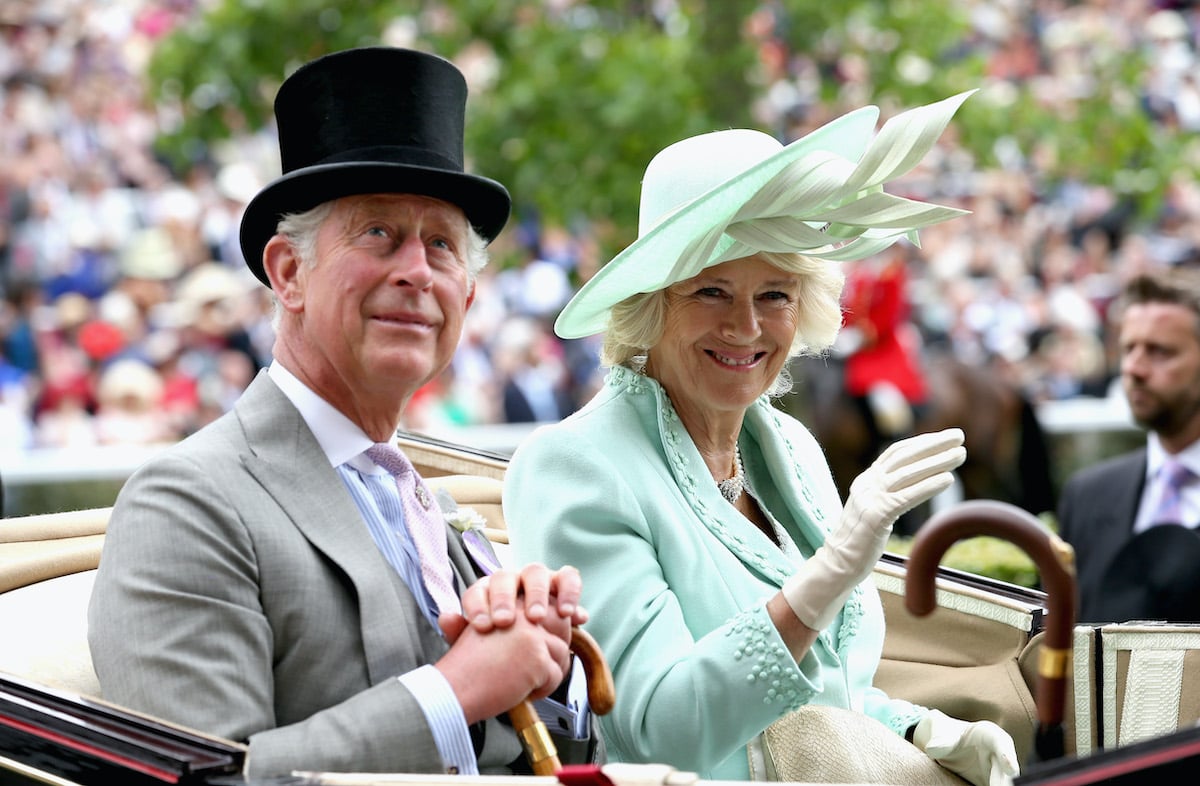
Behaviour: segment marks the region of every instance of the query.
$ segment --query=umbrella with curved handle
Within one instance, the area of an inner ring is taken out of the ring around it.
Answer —
[[[580,659],[586,679],[589,709],[598,716],[610,712],[615,702],[615,691],[612,674],[595,639],[579,627],[572,627],[570,650]],[[509,710],[509,717],[524,749],[535,775],[555,775],[561,768],[556,747],[544,723],[538,716],[531,701],[526,700]]]
[[[1010,541],[1025,551],[1035,563],[1048,597],[1045,633],[1038,656],[1036,697],[1038,724],[1034,744],[1035,754],[1041,762],[1064,756],[1063,721],[1067,668],[1070,661],[1072,633],[1075,619],[1076,591],[1073,549],[1031,514],[1011,504],[988,500],[974,500],[959,504],[930,518],[916,533],[908,559],[905,590],[905,606],[913,615],[926,616],[937,607],[935,580],[939,561],[949,547],[959,540],[977,536],[990,536]]]

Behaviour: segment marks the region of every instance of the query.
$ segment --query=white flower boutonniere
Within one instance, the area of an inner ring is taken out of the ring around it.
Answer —
[[[488,525],[485,518],[472,508],[459,506],[447,490],[443,488],[437,488],[436,497],[446,522],[460,533],[466,533],[470,531],[481,531]]]
[[[482,575],[488,575],[502,568],[484,531],[488,521],[480,514],[470,507],[460,507],[445,488],[437,488],[436,497],[443,514],[445,522],[459,533],[462,544]]]
[[[467,507],[462,507],[445,513],[446,522],[462,534],[472,530],[483,530],[487,523],[484,517],[471,508]]]

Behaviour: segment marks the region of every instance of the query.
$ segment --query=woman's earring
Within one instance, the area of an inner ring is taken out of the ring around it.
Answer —
[[[635,373],[645,376],[645,369],[648,359],[648,350],[642,351],[642,353],[632,356],[630,363],[631,368]]]

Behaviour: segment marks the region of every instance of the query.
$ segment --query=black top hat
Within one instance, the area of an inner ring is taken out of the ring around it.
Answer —
[[[262,266],[262,252],[283,214],[303,211],[339,197],[370,193],[412,193],[434,197],[459,206],[480,235],[490,242],[507,222],[512,202],[506,189],[496,181],[463,172],[463,131],[467,90],[464,75],[450,62],[432,54],[391,47],[366,47],[328,54],[297,69],[280,87],[274,105],[280,144],[282,176],[266,186],[248,203],[241,222],[240,242],[247,265],[262,283],[270,285]]]
[[[1200,622],[1200,533],[1178,524],[1159,524],[1134,536],[1117,552],[1104,575],[1102,595],[1091,615],[1091,622],[1123,622],[1133,620],[1161,620],[1175,622]]]

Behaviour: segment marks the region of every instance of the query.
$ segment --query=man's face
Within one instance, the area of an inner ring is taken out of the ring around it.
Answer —
[[[1177,435],[1190,435],[1184,444],[1192,438],[1200,427],[1200,340],[1197,336],[1197,318],[1189,308],[1176,304],[1151,302],[1129,306],[1123,316],[1119,338],[1121,379],[1133,417],[1141,425],[1168,439]]]
[[[469,238],[467,221],[460,208],[433,198],[404,194],[354,196],[337,200],[317,236],[315,260],[297,271],[295,286],[302,305],[298,314],[300,340],[291,344],[302,357],[307,377],[326,398],[336,403],[368,396],[403,401],[448,366],[458,344],[466,310],[473,296],[466,265]]]

